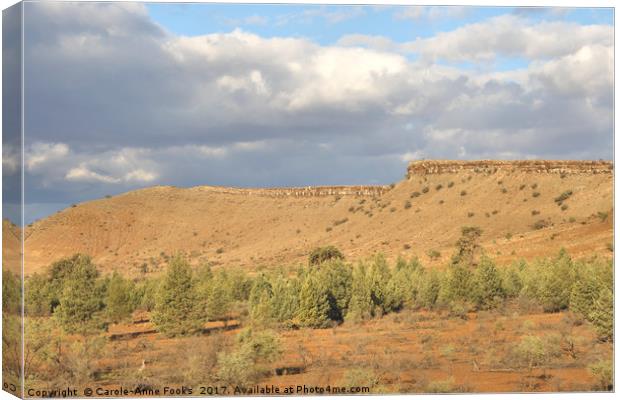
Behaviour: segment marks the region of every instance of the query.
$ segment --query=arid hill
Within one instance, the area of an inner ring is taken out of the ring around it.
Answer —
[[[35,223],[26,230],[25,274],[36,272],[57,259],[79,252],[89,254],[106,271],[118,270],[129,275],[159,272],[170,255],[181,251],[189,256],[193,265],[208,261],[216,265],[232,265],[253,268],[262,266],[289,265],[304,262],[310,250],[317,246],[332,244],[341,249],[350,261],[383,251],[389,258],[418,256],[426,264],[441,265],[450,257],[462,226],[479,226],[483,229],[482,242],[486,252],[501,262],[552,255],[564,246],[573,256],[588,256],[595,253],[611,256],[613,237],[613,167],[611,163],[599,161],[418,161],[410,164],[405,179],[391,186],[357,186],[257,189],[243,189],[205,186],[189,188],[153,187],[76,205]]]

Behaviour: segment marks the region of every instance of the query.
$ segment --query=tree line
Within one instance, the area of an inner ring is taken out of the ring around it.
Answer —
[[[25,300],[26,314],[32,316],[52,316],[66,332],[87,332],[104,330],[108,324],[124,321],[138,308],[151,312],[151,319],[158,331],[168,336],[189,335],[200,331],[207,321],[226,320],[232,316],[246,319],[250,325],[289,328],[301,327],[324,328],[346,321],[362,321],[405,309],[431,309],[446,310],[456,316],[466,317],[467,312],[500,308],[510,301],[530,301],[547,312],[571,310],[593,324],[602,340],[611,339],[613,334],[613,270],[611,261],[598,259],[575,261],[563,249],[557,256],[528,263],[521,261],[499,269],[492,259],[484,255],[477,242],[482,231],[474,227],[464,227],[454,255],[445,269],[425,268],[418,259],[405,260],[400,258],[391,266],[382,254],[354,264],[347,262],[339,250],[331,246],[317,249],[309,255],[308,264],[293,272],[282,269],[250,275],[239,270],[212,269],[207,265],[194,270],[182,256],[172,257],[164,276],[133,281],[116,273],[103,277],[88,256],[78,255],[53,263],[45,273],[32,275],[25,282]],[[11,288],[5,288],[5,293],[12,293]]]

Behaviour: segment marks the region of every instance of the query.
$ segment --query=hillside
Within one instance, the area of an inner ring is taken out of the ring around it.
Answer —
[[[610,255],[609,244],[613,242],[613,167],[611,163],[599,161],[418,161],[410,164],[405,179],[392,186],[356,186],[261,189],[242,189],[204,186],[191,188],[153,187],[76,205],[35,223],[26,230],[25,274],[37,272],[53,261],[77,252],[89,254],[106,271],[118,270],[130,275],[160,271],[169,255],[183,250],[194,264],[208,261],[216,265],[232,265],[250,268],[304,262],[310,250],[316,246],[332,244],[340,248],[351,261],[383,251],[389,258],[417,256],[427,265],[442,264],[450,257],[462,226],[473,225],[483,228],[483,248],[500,262],[555,254],[563,246],[576,257],[595,253]],[[427,254],[432,249],[442,254],[437,260],[431,260]],[[554,201],[565,192],[564,201]]]

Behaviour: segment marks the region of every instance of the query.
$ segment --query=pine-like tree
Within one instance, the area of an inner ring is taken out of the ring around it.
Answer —
[[[321,265],[319,273],[319,278],[324,284],[328,292],[328,296],[330,300],[330,319],[340,321],[342,321],[347,312],[351,298],[352,282],[352,272],[350,267],[339,260],[328,262]]]
[[[372,318],[374,304],[372,298],[372,291],[367,276],[367,268],[364,263],[360,263],[353,269],[352,276],[351,301],[350,299],[348,310],[345,316],[346,320],[359,321]]]
[[[499,305],[500,303],[506,296],[502,283],[501,277],[493,262],[487,257],[482,257],[480,263],[476,269],[473,281],[472,299],[479,309],[490,309]]]
[[[301,287],[299,303],[298,318],[302,326],[317,328],[329,327],[330,323],[329,313],[331,308],[328,293],[324,284],[319,280],[317,274],[311,274],[306,277]]]
[[[563,249],[556,259],[542,263],[542,270],[539,277],[538,291],[537,295],[540,302],[546,312],[554,312],[568,308],[570,300],[574,279],[574,265],[569,255]]]
[[[613,336],[614,314],[613,293],[609,288],[602,288],[597,298],[594,302],[588,319],[593,323],[600,339],[603,340],[612,340]]]
[[[117,323],[130,317],[135,308],[135,304],[132,300],[132,293],[134,289],[134,285],[129,281],[125,279],[115,271],[107,284],[106,309],[107,318],[112,322]]]
[[[70,267],[72,275],[63,277],[63,282],[62,291],[59,300],[60,305],[56,309],[54,314],[63,330],[70,333],[79,332],[81,333],[86,332],[94,328],[94,320],[95,314],[103,308],[102,299],[98,290],[96,281],[98,276],[96,268],[92,263],[89,257],[83,256],[76,256],[71,259],[72,263]]]
[[[175,336],[191,334],[200,330],[203,325],[203,316],[192,278],[192,272],[188,263],[178,256],[172,259],[168,267],[167,275],[164,278],[157,297],[155,307],[153,311],[152,319],[158,331],[163,333],[168,336]]]

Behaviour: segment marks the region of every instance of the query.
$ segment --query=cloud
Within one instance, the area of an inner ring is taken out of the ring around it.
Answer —
[[[494,60],[501,56],[520,57],[531,60],[547,60],[554,57],[560,57],[575,53],[584,46],[596,44],[607,47],[613,46],[613,27],[605,25],[581,25],[567,22],[545,21],[536,23],[515,15],[508,14],[495,17],[481,22],[469,24],[455,30],[446,32],[441,32],[432,37],[418,39],[403,46],[406,51],[416,53],[429,60],[464,61],[470,61],[477,62]]]
[[[192,37],[173,35],[151,21],[143,6],[125,3],[27,3],[26,40],[25,47],[28,144],[26,161],[30,199],[73,202],[79,196],[96,196],[152,184],[262,186],[388,182],[401,178],[407,161],[417,158],[610,158],[613,120],[613,28],[605,25],[584,25],[551,21],[533,22],[516,15],[504,15],[401,44],[386,37],[348,33],[333,45],[320,45],[304,37],[263,37],[241,29]],[[493,64],[510,56],[528,60],[516,69],[496,71]],[[328,7],[305,17],[344,20]],[[360,12],[348,7],[342,9],[352,15]]]
[[[409,20],[418,21],[424,19],[433,21],[435,20],[451,18],[464,18],[468,13],[469,7],[453,6],[406,6],[402,7],[399,7],[397,12],[394,15],[395,18],[401,20]]]
[[[29,172],[37,171],[44,167],[49,163],[63,158],[67,156],[69,152],[69,147],[63,143],[49,143],[35,142],[29,148],[26,154],[25,166]]]

